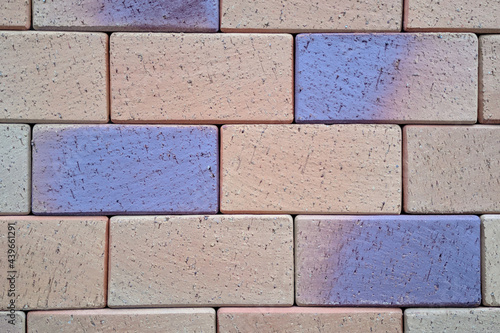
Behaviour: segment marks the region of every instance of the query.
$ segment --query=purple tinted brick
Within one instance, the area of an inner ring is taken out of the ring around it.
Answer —
[[[218,128],[213,126],[79,125],[35,125],[33,133],[33,152],[32,207],[34,214],[102,214],[213,213],[218,212]]]
[[[477,118],[477,92],[478,78],[477,37],[472,34],[439,34],[306,34],[298,36],[296,42],[295,116],[298,123],[344,123],[348,122],[371,123],[475,123]]]
[[[481,301],[480,276],[480,221],[478,216],[455,216],[298,216],[295,221],[296,261],[296,300],[298,305],[397,306],[409,307],[420,306],[477,306]]]

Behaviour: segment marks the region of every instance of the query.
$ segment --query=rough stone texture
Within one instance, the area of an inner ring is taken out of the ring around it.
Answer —
[[[402,311],[398,309],[336,308],[324,308],[292,307],[290,308],[220,308],[217,313],[219,333],[234,332],[253,332],[257,333],[278,332],[296,333],[309,332],[335,332],[339,333],[390,332],[403,332],[402,321]]]
[[[25,217],[0,217],[0,226],[3,231],[0,235],[0,247],[5,249],[5,255],[0,257],[0,309],[5,310],[13,298],[15,305],[15,309],[30,310],[38,309],[93,308],[104,307],[106,303],[105,295],[106,289],[107,247],[107,229],[108,219],[104,217],[44,217],[29,216]],[[15,262],[8,262],[7,250],[12,241],[8,241],[8,236],[13,236],[16,256]],[[15,296],[8,295],[12,281],[15,285]],[[13,231],[9,229],[9,223],[15,223]],[[15,274],[15,281],[8,280]],[[7,273],[13,270],[17,273]]]
[[[295,93],[296,107],[296,123],[334,123],[345,122],[384,123],[475,123],[477,119],[478,59],[478,42],[475,34],[306,34],[297,36]]]
[[[246,31],[251,32],[267,31],[280,32],[304,32],[337,31],[347,32],[358,31],[400,31],[402,24],[402,0],[381,1],[375,0],[346,0],[342,2],[338,1],[324,0],[311,1],[305,0],[282,1],[278,0],[256,0],[252,1],[236,0],[221,0],[221,31],[228,32]]]
[[[10,214],[9,215],[27,214],[30,212],[31,190],[31,151],[30,147],[31,133],[30,126],[22,124],[0,124],[0,215]]]
[[[219,24],[219,4],[217,0],[175,0],[161,1],[139,0],[126,1],[108,0],[77,0],[57,1],[33,0],[33,24],[35,29],[48,30],[125,31],[160,31],[183,32],[214,32],[218,30]]]
[[[110,333],[121,332],[153,333],[166,332],[196,332],[215,333],[215,309],[200,308],[196,309],[122,309],[118,310],[112,309],[86,310],[46,311],[28,312],[28,323],[29,333],[40,333],[55,332],[59,333],[90,332]]]
[[[430,333],[439,332],[468,333],[472,332],[477,333],[490,333],[497,332],[500,325],[500,308],[475,308],[463,309],[451,308],[449,309],[407,309],[404,313],[404,324],[406,333]]]
[[[222,127],[221,134],[222,142],[221,155],[221,211],[227,213],[342,213],[365,214],[399,214],[401,207],[401,134],[399,126],[386,125],[231,125]]]
[[[274,216],[251,216],[245,215],[231,216],[217,215],[213,216],[179,216],[115,217],[111,218],[110,237],[110,267],[108,293],[108,307],[200,306],[243,305],[292,305],[294,301],[293,246],[293,231],[292,218],[286,215]]]
[[[296,301],[298,305],[391,306],[409,307],[420,306],[477,306],[481,303],[480,240],[480,219],[476,216],[407,216],[297,216],[295,222],[296,268]]]
[[[121,213],[133,214],[148,213],[214,213],[218,211],[218,129],[214,126],[78,125],[35,125],[33,136],[33,192],[32,209],[35,214],[105,214],[109,215]]]
[[[495,213],[500,212],[499,199],[500,195],[500,128],[492,125],[477,125],[475,126],[405,126],[403,132],[403,150],[404,160],[403,169],[404,209],[407,213],[422,214],[436,213],[443,214],[466,213]]]
[[[18,31],[8,32],[0,32],[0,101],[0,122],[80,122],[95,123],[108,121],[108,75],[107,63],[108,35],[101,33],[83,33]]]
[[[500,36],[496,35],[484,35],[479,37],[479,123],[500,123],[500,75],[497,74],[500,72]]]
[[[3,333],[25,333],[26,321],[26,316],[24,312],[20,311],[16,311],[13,313],[4,311],[0,311],[0,331]]]
[[[492,32],[500,32],[500,22],[498,18],[500,14],[500,3],[496,0],[484,0],[479,2],[475,0],[462,0],[446,1],[424,0],[405,0],[404,21],[404,30],[409,31],[433,31],[437,32],[450,31],[460,31],[481,33]]]
[[[2,0],[0,3],[0,29],[5,30],[26,30],[30,28],[31,22],[31,0]]]
[[[197,123],[245,123],[249,122],[268,123],[273,122],[290,124],[293,120],[293,39],[292,35],[238,34],[113,34],[111,38],[111,74],[112,100],[111,117],[114,122]]]
[[[481,238],[482,244],[481,249],[482,271],[482,285],[483,305],[492,306],[500,306],[500,224],[500,215],[483,215],[481,218]]]

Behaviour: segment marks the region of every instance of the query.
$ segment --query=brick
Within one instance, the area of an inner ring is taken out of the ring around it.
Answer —
[[[298,305],[389,306],[407,307],[422,306],[477,306],[481,302],[480,267],[480,219],[476,216],[405,216],[297,216],[295,222],[296,268],[296,301]]]
[[[0,237],[0,246],[5,249],[12,248],[9,244],[15,244],[14,250],[16,257],[14,262],[8,262],[7,249],[4,256],[0,257],[0,309],[5,310],[13,298],[16,309],[30,310],[41,309],[89,308],[105,307],[106,303],[105,299],[107,256],[107,229],[108,219],[104,217],[45,217],[27,216],[25,217],[0,217],[0,225],[3,231]],[[16,297],[9,295],[8,291],[14,283]],[[12,237],[15,241],[8,241],[8,235]]]
[[[70,0],[62,2],[41,0],[33,0],[33,24],[35,29],[48,30],[111,31],[155,31],[188,32],[214,32],[218,30],[219,24],[219,4],[217,0],[177,0],[161,1],[139,0],[127,1],[105,0]]]
[[[3,0],[0,4],[0,29],[5,30],[26,30],[30,28],[31,22],[31,0]]]
[[[291,216],[281,216],[216,215],[214,216],[179,216],[115,217],[111,218],[110,237],[110,262],[108,300],[108,307],[202,306],[269,305],[292,305],[294,301],[293,256],[293,228]]]
[[[31,133],[30,126],[22,124],[0,124],[0,215],[10,215],[27,214],[30,212],[31,190],[31,170],[31,151],[30,147]]]
[[[404,159],[403,168],[404,210],[408,213],[420,214],[491,213],[500,212],[498,201],[500,197],[500,152],[498,148],[500,144],[500,128],[490,125],[477,125],[473,126],[405,126],[403,132],[403,151]]]
[[[82,122],[95,123],[108,121],[108,77],[107,58],[108,38],[106,34],[100,33],[35,32],[5,31],[0,33],[0,90],[2,94],[0,101],[0,122],[28,122],[32,123],[51,122]]]
[[[375,0],[367,0],[362,2],[355,0],[349,0],[341,2],[326,0],[319,0],[312,2],[305,0],[289,1],[267,0],[244,1],[240,0],[221,0],[221,30],[225,32],[236,32],[240,31],[255,32],[309,32],[332,31],[352,32],[357,31],[400,31],[402,24],[402,1],[396,0],[382,2]]]
[[[473,34],[306,34],[297,36],[296,51],[296,123],[334,123],[345,122],[354,123],[475,123],[477,119],[478,59],[477,49],[478,45],[477,37]]]
[[[500,2],[493,0],[487,0],[479,2],[472,0],[438,1],[430,0],[405,0],[404,19],[404,30],[409,31],[434,31],[438,32],[451,31],[458,31],[484,33],[489,32],[500,32],[500,23],[497,18],[500,14]]]
[[[496,308],[468,308],[462,309],[452,308],[446,309],[408,309],[404,311],[404,324],[406,333],[430,332],[478,332],[497,332],[500,325],[500,309]]]
[[[349,332],[403,332],[401,309],[363,308],[322,308],[300,307],[292,307],[288,308],[220,308],[217,313],[219,333],[232,332],[257,332],[261,333],[270,332]]]
[[[0,311],[0,331],[4,333],[25,333],[26,319],[25,313],[21,311],[8,312],[6,311]]]
[[[500,103],[500,77],[497,76],[497,72],[500,71],[500,36],[494,35],[483,35],[479,37],[479,123],[500,123],[500,107],[498,106]]]
[[[111,72],[112,102],[111,115],[113,122],[124,123],[130,122],[137,123],[153,122],[158,123],[235,123],[261,122],[291,123],[293,119],[293,39],[292,35],[238,34],[122,34],[118,33],[111,36]]]
[[[400,149],[401,135],[399,126],[386,125],[230,125],[222,127],[221,134],[221,211],[226,213],[316,213],[395,214],[400,213],[401,201],[401,154]]]
[[[500,215],[483,215],[481,218],[481,249],[482,271],[482,285],[483,305],[490,306],[500,306],[500,233]]]
[[[190,308],[186,309],[118,309],[80,310],[52,311],[37,311],[28,313],[28,323],[29,333],[39,333],[54,332],[63,333],[84,332],[100,332],[104,333],[119,332],[142,332],[146,333],[167,332],[198,332],[215,333],[215,310],[206,308]]]
[[[178,213],[215,213],[218,209],[218,130],[215,126],[76,125],[35,125],[33,136],[33,192],[32,209],[35,214],[105,214],[110,215],[120,213],[134,214],[163,212]]]

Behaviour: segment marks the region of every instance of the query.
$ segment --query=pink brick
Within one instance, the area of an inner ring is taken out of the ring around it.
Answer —
[[[0,311],[0,332],[5,333],[25,333],[26,323],[26,316],[24,312],[20,311]]]
[[[351,125],[233,125],[223,126],[221,130],[221,211],[225,213],[312,213],[399,214],[401,207],[401,134],[399,126],[387,125]]]
[[[470,0],[439,1],[431,0],[404,0],[405,5],[404,14],[404,30],[409,31],[432,31],[436,32],[453,31],[476,32],[480,33],[500,31],[500,22],[498,18],[500,14],[500,3],[496,0],[486,0],[482,1]]]
[[[0,258],[0,309],[6,310],[8,305],[13,301],[16,309],[30,310],[39,309],[91,308],[104,307],[106,303],[105,299],[107,254],[107,229],[108,219],[104,217],[44,217],[28,216],[26,217],[0,217],[0,226],[3,231],[0,240],[0,245],[5,251],[5,255]],[[14,250],[16,257],[14,262],[8,262],[7,252],[9,248]],[[15,295],[9,295],[8,291],[14,284]]]
[[[479,123],[500,123],[500,77],[498,73],[500,70],[500,35],[484,35],[479,37]]]
[[[233,332],[253,332],[257,333],[278,332],[296,333],[309,332],[336,332],[340,333],[385,332],[403,332],[402,321],[402,313],[401,309],[363,308],[326,308],[304,307],[291,307],[287,308],[220,308],[217,313],[218,323],[218,332],[222,333]]]
[[[404,162],[403,167],[404,209],[407,213],[418,214],[493,213],[500,212],[499,200],[500,196],[500,188],[499,184],[500,174],[500,127],[489,125],[459,126],[410,126],[404,126],[403,137],[403,148]]]
[[[119,216],[111,218],[110,235],[110,260],[108,306],[113,307],[197,306],[244,305],[259,305],[280,306],[293,304],[293,229],[291,216],[283,216],[213,215],[211,216],[163,216],[123,217]]]
[[[402,22],[402,1],[398,0],[381,1],[375,0],[360,1],[356,0],[335,1],[325,0],[310,1],[306,0],[289,1],[269,0],[256,0],[252,1],[236,0],[221,0],[221,30],[225,32],[247,31],[252,32],[270,31],[275,32],[313,32],[340,31],[344,32],[363,31],[400,31]]]
[[[0,3],[0,29],[5,30],[26,30],[30,28],[31,22],[31,0],[3,0]]]
[[[118,310],[112,309],[86,310],[44,311],[28,312],[28,333],[42,333],[55,332],[62,333],[85,332],[97,332],[104,333],[127,332],[155,333],[164,332],[198,332],[215,333],[215,310],[207,308],[181,308],[177,309],[122,309]]]
[[[111,36],[111,78],[112,98],[111,117],[114,122],[123,123],[235,123],[259,122],[264,123],[290,123],[293,119],[293,39],[292,35],[236,34],[119,34]]]
[[[108,38],[106,34],[100,33],[35,32],[5,32],[0,32],[0,87],[2,93],[0,101],[0,122],[79,122],[102,123],[108,121],[108,83],[107,52]]]

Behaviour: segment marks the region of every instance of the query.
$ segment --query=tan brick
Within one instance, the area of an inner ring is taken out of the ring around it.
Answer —
[[[481,246],[482,286],[483,304],[489,306],[500,306],[500,233],[500,215],[483,215],[481,218]]]
[[[159,306],[280,305],[292,305],[294,300],[293,292],[293,229],[291,216],[252,216],[244,215],[234,216],[214,215],[212,216],[164,216],[112,217],[110,228],[110,264],[108,298],[108,307]]]
[[[2,94],[0,101],[0,122],[102,122],[108,122],[108,112],[107,35],[102,33],[28,32],[0,32],[0,90]]]
[[[432,0],[404,0],[405,4],[404,15],[404,30],[409,31],[432,31],[436,32],[455,31],[476,32],[480,33],[500,31],[500,22],[498,18],[500,14],[500,3],[496,0],[485,0],[481,1],[471,0],[438,1]]]
[[[256,0],[252,1],[236,0],[221,0],[221,30],[225,32],[245,31],[252,32],[266,31],[281,32],[315,32],[340,31],[344,32],[365,31],[400,31],[402,23],[402,0],[397,0],[384,1],[372,0],[359,1],[355,0],[338,1],[324,0],[311,1],[305,0],[288,1],[272,0]]]
[[[111,333],[118,332],[154,333],[161,332],[196,332],[215,333],[215,310],[210,308],[192,308],[178,309],[118,309],[80,310],[50,311],[28,312],[28,333],[41,333],[56,332],[60,333],[89,332]]]
[[[276,212],[314,214],[312,213],[397,214],[401,210],[401,132],[399,126],[389,125],[351,125],[231,125],[222,127],[221,174],[221,211],[227,213],[272,213]]]
[[[0,29],[5,30],[26,30],[30,28],[31,22],[31,0],[2,0],[0,3]]]
[[[31,194],[31,151],[30,147],[31,133],[30,125],[20,124],[0,124],[0,215],[10,215],[27,214],[30,212]]]
[[[403,166],[404,210],[408,213],[421,214],[440,213],[493,213],[500,212],[499,200],[500,194],[499,180],[500,176],[500,127],[491,125],[455,126],[415,126],[411,125],[404,127],[403,135],[404,139],[403,148],[404,161]]]
[[[297,332],[336,332],[340,333],[373,332],[403,332],[401,309],[361,308],[325,308],[303,307],[291,307],[289,308],[220,308],[217,313],[218,323],[218,332],[222,333],[229,332],[253,332],[257,333],[278,332],[288,333]]]
[[[112,97],[111,117],[114,122],[154,123],[241,123],[254,122],[267,123],[271,122],[290,123],[293,119],[293,39],[292,35],[236,34],[124,34],[118,33],[111,36],[111,89]]]
[[[48,217],[29,216],[25,217],[0,217],[0,226],[3,231],[0,234],[0,247],[5,249],[5,255],[0,257],[0,308],[5,310],[12,301],[17,309],[29,310],[36,309],[95,308],[105,306],[105,297],[107,254],[107,229],[108,219],[104,217]],[[14,250],[16,256],[14,261],[7,261],[13,258],[6,256],[9,248]],[[15,295],[9,295],[9,291],[13,286],[15,290]]]
[[[500,77],[497,72],[500,72],[500,36],[496,35],[484,35],[479,37],[479,116],[479,123],[500,123]]]
[[[500,308],[452,308],[430,309],[416,308],[414,309],[408,309],[404,311],[404,325],[406,333],[423,333],[446,332],[469,333],[471,332],[478,333],[482,332],[489,333],[497,332],[500,325]]]
[[[23,333],[27,331],[25,329],[26,325],[26,316],[24,312],[20,311],[0,311],[0,332],[5,333]]]

